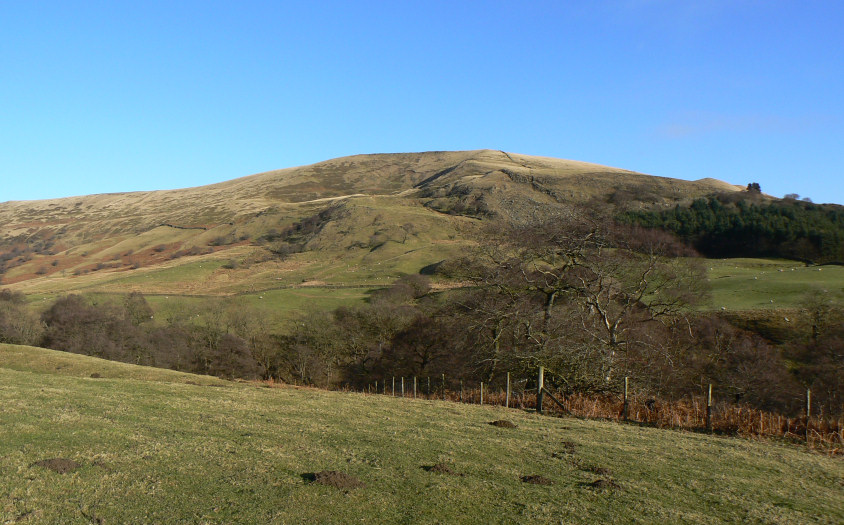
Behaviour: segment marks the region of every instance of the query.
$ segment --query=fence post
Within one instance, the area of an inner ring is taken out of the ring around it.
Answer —
[[[392,376],[392,385],[391,392],[393,397],[395,397],[395,376]]]
[[[463,381],[461,378],[460,383],[460,392],[459,401],[462,403],[464,399],[464,392],[463,385]]]
[[[808,444],[810,435],[809,425],[810,427],[811,407],[811,390],[807,388],[806,395],[806,407],[805,405],[806,413],[806,424],[805,437]]]
[[[507,372],[506,377],[506,394],[505,407],[509,409],[511,391],[510,386],[510,372]]]
[[[483,387],[483,383],[481,380],[480,385],[480,405],[483,405],[483,395],[484,391]]]
[[[402,375],[401,380],[401,397],[405,397],[405,389],[404,378]]]
[[[375,384],[375,394],[378,394],[378,382],[376,379]]]
[[[417,379],[415,375],[413,378],[413,396],[415,400],[417,397]]]
[[[625,375],[624,380],[624,388],[623,407],[622,416],[624,421],[627,421],[628,417],[629,403],[629,398],[628,394],[629,386],[629,377]]]
[[[706,415],[705,425],[707,433],[712,431],[712,424],[711,420],[712,410],[712,384],[710,383],[708,387]]]
[[[537,394],[536,403],[536,409],[537,413],[541,414],[542,412],[543,390],[544,388],[544,367],[539,365],[538,382]]]
[[[430,376],[428,376],[427,379],[427,394],[430,398],[431,391],[431,387]]]
[[[444,402],[446,398],[445,395],[445,375],[443,372],[442,377],[442,388],[441,386],[442,392],[442,399]]]

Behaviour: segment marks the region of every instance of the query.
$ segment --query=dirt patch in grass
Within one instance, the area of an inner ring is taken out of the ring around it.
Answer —
[[[89,377],[94,378],[100,378],[102,377],[100,373],[95,372],[89,375],[91,376]]]
[[[621,487],[611,479],[606,478],[602,478],[594,481],[585,485],[588,487],[597,490],[611,490],[618,489]]]
[[[30,517],[34,514],[34,511],[29,510],[16,516],[14,520],[12,521],[15,523],[23,522],[24,521],[28,521]]]
[[[310,482],[333,487],[342,490],[348,490],[367,486],[363,482],[354,476],[338,471],[322,471],[315,473],[307,473],[302,475],[303,479]]]
[[[431,466],[423,466],[422,468],[428,472],[451,475],[456,476],[463,476],[463,474],[454,471],[447,465],[443,463],[439,463]]]
[[[576,450],[576,446],[573,442],[567,441],[562,442],[563,447],[563,451],[559,452],[554,452],[550,455],[554,458],[570,458],[575,454]]]
[[[52,470],[60,474],[64,474],[73,471],[83,466],[79,463],[72,460],[61,458],[54,458],[52,459],[48,459],[35,462],[30,466],[38,466]]]
[[[500,428],[517,428],[517,425],[512,422],[508,420],[498,420],[494,421],[489,423],[489,424]]]
[[[552,485],[553,481],[540,475],[527,475],[520,478],[522,482],[531,484],[544,485]]]
[[[92,461],[92,466],[98,467],[109,471],[112,469],[105,462],[99,459]]]

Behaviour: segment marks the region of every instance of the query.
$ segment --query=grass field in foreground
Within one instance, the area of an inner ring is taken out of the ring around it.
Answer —
[[[229,383],[216,387],[183,382],[188,375],[145,369],[143,381],[136,366],[108,363],[121,378],[104,373],[103,364],[87,357],[73,367],[53,366],[54,352],[0,345],[0,521],[7,523],[529,523],[840,523],[844,518],[844,464],[841,460],[813,454],[800,447],[586,420],[545,417],[517,410],[294,388],[262,388],[257,384]],[[340,471],[357,477],[366,486],[343,490],[310,482],[308,474],[326,470]],[[76,470],[61,475],[34,462],[62,457],[81,464]],[[422,467],[445,463],[458,476],[428,471]],[[524,483],[521,476],[543,475],[552,485]],[[487,423],[501,419],[513,421],[518,428],[497,428]],[[595,488],[598,479],[612,480],[616,488]]]

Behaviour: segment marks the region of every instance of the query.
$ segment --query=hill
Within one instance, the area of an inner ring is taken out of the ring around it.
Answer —
[[[741,189],[713,179],[692,182],[651,176],[589,163],[484,150],[460,152],[360,155],[336,159],[308,166],[268,172],[208,186],[178,190],[97,195],[40,201],[0,203],[0,269],[3,284],[30,294],[74,291],[99,292],[123,291],[128,287],[147,293],[220,295],[321,283],[374,287],[406,271],[411,273],[466,249],[467,235],[483,218],[497,217],[516,222],[567,206],[598,202],[603,206],[668,207],[714,193]]]
[[[572,418],[558,419],[513,409],[293,388],[266,388],[254,383],[224,383],[215,389],[200,376],[148,376],[148,369],[70,355],[51,364],[57,354],[37,349],[0,345],[0,516],[3,522],[30,523],[178,523],[403,522],[426,523],[558,523],[633,522],[734,523],[738,522],[837,523],[844,521],[843,468],[840,460],[810,453],[800,447]],[[506,418],[517,428],[498,428],[488,423]],[[91,373],[110,369],[123,375],[92,378]],[[315,476],[329,470],[355,477]],[[24,370],[21,361],[40,363]]]
[[[325,385],[361,381],[378,370],[406,366],[437,373],[461,369],[464,380],[495,376],[503,361],[484,358],[487,320],[468,316],[463,300],[474,291],[468,284],[480,276],[462,256],[511,244],[507,257],[554,265],[539,252],[562,245],[528,246],[546,234],[533,227],[540,221],[569,237],[577,221],[600,223],[580,240],[594,267],[560,267],[563,287],[543,299],[533,277],[519,284],[518,305],[502,306],[502,319],[521,320],[537,300],[552,306],[553,315],[591,318],[597,310],[575,311],[601,287],[632,284],[631,265],[645,264],[646,244],[667,242],[658,253],[690,254],[660,233],[617,224],[602,215],[618,217],[618,211],[687,209],[705,195],[742,202],[751,192],[711,179],[691,183],[581,162],[483,150],[357,156],[255,175],[200,188],[0,204],[0,341],[42,346],[128,362],[231,377],[263,377]],[[842,268],[811,269],[787,262],[759,260],[691,261],[674,258],[651,261],[639,284],[656,287],[644,295],[607,293],[606,300],[631,299],[617,311],[627,320],[609,323],[612,344],[628,344],[617,332],[639,327],[648,344],[627,346],[650,349],[655,332],[631,316],[667,297],[666,309],[695,304],[704,318],[716,312],[734,325],[757,333],[781,346],[773,350],[762,341],[742,340],[770,356],[764,362],[776,364],[777,388],[768,380],[748,386],[732,376],[735,363],[720,363],[721,378],[701,370],[733,396],[753,391],[758,403],[797,411],[798,380],[824,393],[838,382],[819,347],[832,348],[837,334],[824,329],[837,302]],[[493,325],[493,346],[507,353],[538,342],[521,331],[521,322],[505,323],[512,342],[497,347],[503,325]],[[676,370],[697,370],[703,359],[671,371],[673,392],[682,396],[704,380],[674,377]],[[814,317],[804,307],[806,293],[815,290],[823,305]],[[585,275],[600,276],[614,271],[612,280],[591,279],[592,290],[571,285]],[[679,353],[681,336],[659,332],[666,345]],[[655,362],[643,356],[628,363],[646,363],[640,375],[651,377]],[[818,400],[836,411],[841,405],[833,394]],[[558,344],[572,344],[574,334],[552,338]],[[580,331],[589,349],[596,331]],[[753,203],[770,202],[761,192],[752,193]],[[559,319],[558,329],[584,325]],[[658,267],[661,278],[651,282],[649,272]],[[547,307],[541,323],[551,327]],[[435,324],[453,318],[454,326]],[[417,273],[433,274],[431,283]],[[519,365],[524,378],[534,375]],[[558,303],[557,291],[569,298]]]

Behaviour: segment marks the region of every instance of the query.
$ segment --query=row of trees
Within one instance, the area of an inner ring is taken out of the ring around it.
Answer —
[[[623,215],[624,221],[650,228],[659,228],[672,232],[695,247],[702,254],[712,257],[781,257],[822,263],[844,261],[844,207],[832,205],[819,205],[790,199],[768,203],[743,200],[734,201],[734,196],[726,196],[697,199],[688,206],[678,206],[671,210],[661,211],[630,211]]]
[[[253,334],[267,333],[254,326],[258,319],[232,304],[221,301],[211,301],[197,309],[184,311],[163,323],[153,323],[153,311],[140,293],[131,293],[120,303],[97,303],[75,294],[57,299],[41,316],[32,313],[22,295],[3,290],[0,294],[0,343],[34,345],[113,360],[231,378],[258,378],[260,366],[253,356],[253,348],[259,345]]]

